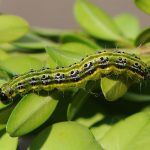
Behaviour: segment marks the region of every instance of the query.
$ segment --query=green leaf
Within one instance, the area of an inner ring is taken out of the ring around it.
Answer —
[[[3,150],[16,150],[17,148],[18,142],[18,138],[13,138],[11,137],[6,133],[4,134],[0,137],[0,145]]]
[[[74,33],[70,34],[72,33],[68,34],[65,34],[61,36],[61,42],[64,43],[74,43],[72,42],[76,43],[80,43],[86,45],[90,48],[94,50],[95,48],[95,50],[100,49],[100,46],[96,44],[93,40],[86,37],[86,35],[82,35],[77,33],[72,34]]]
[[[20,38],[21,37],[25,35],[28,31],[29,30],[29,26],[27,22],[22,18],[18,16],[8,15],[1,15],[0,18],[0,43],[5,42],[10,42]]]
[[[0,50],[0,61],[5,59],[9,57],[9,56],[6,52],[1,49]]]
[[[123,82],[119,80],[115,80],[106,78],[102,78],[101,81],[101,85],[102,91],[106,99],[106,100],[110,101],[114,101],[121,97],[126,93],[128,88],[127,86],[128,85]]]
[[[70,103],[68,107],[67,114],[67,116],[68,120],[72,120],[80,109],[86,100],[88,96],[88,93],[84,90],[80,90],[74,95],[73,96],[72,101]]]
[[[43,49],[44,51],[45,47],[50,46],[52,46],[57,45],[55,43],[51,41],[38,36],[30,33],[30,34],[27,35],[14,42],[13,41],[13,45],[14,45],[19,48],[20,48],[20,51],[34,51],[32,50],[37,51]]]
[[[8,105],[3,104],[0,100],[0,110],[6,107],[8,107]]]
[[[90,128],[95,125],[99,123],[100,122],[102,122],[106,115],[104,108],[106,106],[102,105],[102,104],[102,98],[100,101],[98,96],[98,98],[95,98],[95,96],[90,96],[90,94],[89,94],[86,99],[86,101],[83,106],[82,104],[82,109],[80,109],[79,113],[77,113],[74,119],[75,119],[75,121],[89,128]],[[108,107],[106,109],[108,112]]]
[[[124,14],[121,14],[115,17],[114,20],[118,26],[120,30],[124,36],[125,37],[128,39],[134,40],[138,34],[140,30],[139,22],[138,18],[130,14],[126,14],[128,13]]]
[[[94,49],[84,44],[75,42],[70,42],[65,44],[60,45],[60,49],[64,50],[62,51],[70,52],[74,53],[83,57],[84,57],[89,54],[93,54],[95,51],[96,50],[92,50]]]
[[[62,29],[54,29],[44,28],[38,27],[34,27],[30,30],[32,30],[32,32],[38,35],[46,37],[59,37],[63,35],[72,33],[77,32],[77,31]]]
[[[94,87],[95,89],[96,84],[95,80],[93,83],[92,81],[87,83],[85,88],[88,90],[82,89],[78,90],[73,96],[69,104],[67,112],[67,116],[68,120],[73,120],[75,116],[80,110],[83,104],[85,103],[89,96],[89,92],[87,91],[93,91]]]
[[[44,65],[41,61],[35,58],[27,56],[13,56],[11,57],[7,58],[9,59],[5,59],[5,60],[0,62],[0,65],[1,69],[2,69],[12,74],[18,74],[26,72],[33,68],[34,69],[39,69],[43,67]]]
[[[60,122],[62,123],[57,123],[45,129],[36,137],[31,145],[28,149],[29,150],[38,150],[36,149],[48,150],[49,148],[53,150],[101,150],[100,146],[98,144],[94,138],[92,134],[88,128],[81,125],[77,123],[73,122]]]
[[[90,117],[83,117],[81,116],[80,118],[76,118],[76,122],[77,122],[89,128],[94,124],[95,124],[103,120],[104,116],[103,113],[99,113],[101,112],[97,113]]]
[[[15,106],[15,105],[6,106],[5,104],[5,107],[2,109],[0,109],[0,130],[4,128],[5,128],[7,121],[9,117]]]
[[[96,49],[100,48],[92,39],[88,38],[86,34],[80,31],[76,30],[72,30],[56,29],[49,29],[36,27],[31,30],[34,32],[34,33],[43,37],[54,38],[55,41],[55,38],[57,42],[57,40],[60,41],[62,43],[73,42],[77,42],[85,44],[90,47]]]
[[[122,116],[124,115],[120,115],[119,114],[115,115],[111,115],[110,117],[110,115],[106,117],[105,115],[105,118],[100,122],[99,122],[90,128],[91,131],[96,139],[99,143],[100,145],[101,140],[109,131],[115,124],[117,122],[124,117]]]
[[[123,99],[131,101],[136,101],[143,102],[150,101],[150,95],[146,94],[138,93],[129,92],[127,93],[123,96]]]
[[[134,0],[134,1],[138,8],[139,8],[143,11],[148,14],[150,14],[150,1],[148,0]]]
[[[63,51],[57,48],[51,47],[47,47],[46,50],[49,56],[49,61],[48,59],[49,63],[48,61],[50,67],[54,67],[52,68],[59,66],[67,66],[74,63],[78,61],[82,58],[81,56],[76,54],[72,52]]]
[[[130,116],[114,125],[103,137],[100,141],[100,143],[103,147],[103,149],[120,150],[148,150],[150,146],[150,139],[149,135],[150,129],[150,118],[148,114],[143,112],[140,112]]]
[[[103,10],[94,5],[86,0],[77,0],[75,6],[75,16],[77,20],[83,29],[85,29],[89,34],[93,36],[101,39],[114,41],[119,40],[123,39],[122,38],[120,34],[120,32],[116,25],[113,21],[110,16],[106,14]]]
[[[0,69],[0,85],[1,85],[9,80],[10,78],[6,71]]]
[[[135,41],[135,46],[140,46],[145,44],[149,42],[150,42],[150,28],[148,28],[146,29],[140,33],[137,37]]]
[[[99,141],[100,141],[105,134],[107,134],[107,133],[112,126],[112,125],[106,123],[106,124],[103,123],[102,125],[101,123],[99,127],[95,127],[91,128],[91,132],[92,132],[96,140],[100,143]]]
[[[9,52],[12,51],[10,52],[18,50],[15,46],[10,43],[0,43],[0,49],[4,50],[4,51]]]
[[[32,131],[38,127],[42,124],[51,116],[57,105],[58,101],[58,100],[53,98],[49,96],[45,97],[43,96],[39,96],[35,94],[30,94],[26,96],[18,103],[18,104],[13,111],[7,123],[7,124],[6,128],[8,133],[12,136],[20,136],[28,133]]]

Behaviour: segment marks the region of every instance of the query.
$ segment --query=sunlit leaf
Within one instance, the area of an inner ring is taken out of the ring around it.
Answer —
[[[81,35],[77,33],[73,33],[75,34],[65,34],[62,36],[61,37],[61,42],[64,43],[74,43],[72,42],[76,43],[80,43],[86,45],[90,48],[93,49],[97,49],[95,50],[102,48],[97,44],[93,41],[93,40],[88,38],[84,35]]]
[[[0,147],[5,150],[16,150],[17,148],[18,142],[18,138],[15,138],[11,137],[6,133],[4,134],[0,137]]]
[[[137,37],[135,41],[135,46],[141,46],[149,42],[150,42],[150,28],[148,28],[146,29],[140,33]]]
[[[111,40],[116,41],[114,40],[119,40],[122,38],[120,34],[120,32],[116,25],[113,21],[111,17],[108,15],[101,9],[89,2],[90,1],[84,0],[77,0],[75,6],[75,16],[77,20],[83,29],[84,29],[91,35],[98,38],[107,40]]]
[[[148,114],[146,113],[140,112],[130,116],[114,125],[103,137],[100,141],[101,146],[102,144],[103,149],[120,150],[135,150],[133,149],[140,150],[148,150],[150,146],[150,140],[149,136],[150,128],[150,118]],[[130,143],[132,144],[129,144]]]
[[[74,63],[78,61],[82,58],[79,54],[74,54],[76,53],[72,52],[63,51],[57,48],[51,47],[47,47],[46,50],[49,56],[49,61],[48,59],[49,66],[55,68],[53,67],[62,66],[69,66],[69,65]]]
[[[18,16],[8,15],[1,15],[0,18],[0,43],[5,42],[9,42],[17,39],[21,37],[27,33],[29,29],[29,26],[27,22],[22,18]]]
[[[150,14],[150,1],[148,0],[134,0],[134,1],[138,8],[139,8],[143,11],[148,14]]]
[[[101,150],[101,148],[96,141],[93,136],[89,129],[75,122],[61,122],[59,123],[53,124],[53,125],[45,129],[36,137],[31,145],[28,150],[36,150],[38,149],[47,150],[50,148],[53,150],[57,150],[61,149],[62,150]]]
[[[49,40],[45,39],[41,37],[39,37],[35,35],[30,33],[30,34],[27,35],[14,42],[13,45],[14,45],[19,48],[20,48],[20,51],[27,51],[29,52],[34,50],[35,51],[41,50],[43,49],[44,51],[45,47],[50,46],[54,46],[55,44],[55,43]]]
[[[101,85],[102,91],[104,95],[107,100],[112,101],[116,100],[122,96],[127,92],[127,88],[128,90],[127,84],[126,84],[123,82],[119,80],[115,80],[106,78],[102,78],[101,81]]]
[[[117,15],[114,19],[116,23],[122,32],[122,33],[127,39],[131,39],[134,40],[138,34],[140,30],[138,18],[130,14],[126,14],[128,13],[125,14]]]
[[[70,42],[68,43],[62,44],[60,47],[61,49],[68,52],[72,52],[76,54],[81,55],[83,57],[87,56],[86,55],[95,53],[95,50],[92,48],[84,44],[79,43],[75,42]]]
[[[58,100],[53,98],[49,96],[45,97],[43,96],[39,96],[35,94],[30,94],[26,96],[20,101],[11,114],[11,115],[7,123],[6,129],[7,127],[7,132],[12,136],[20,136],[30,132],[31,131],[35,129],[45,122],[51,115],[57,106]]]
[[[30,70],[31,69],[39,69],[43,67],[44,65],[41,61],[35,58],[28,56],[11,56],[13,57],[9,57],[9,58],[4,60],[0,62],[0,65],[1,69],[2,69],[12,74],[18,74],[26,72]]]

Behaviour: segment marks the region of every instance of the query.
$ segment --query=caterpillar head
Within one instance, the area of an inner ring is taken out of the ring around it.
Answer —
[[[2,89],[0,87],[0,101],[4,104],[8,104],[10,101],[6,94],[2,92]]]

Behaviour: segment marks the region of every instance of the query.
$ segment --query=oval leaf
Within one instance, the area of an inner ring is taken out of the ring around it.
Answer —
[[[105,117],[102,121],[102,123],[97,123],[96,127],[95,125],[90,128],[91,131],[99,144],[100,144],[101,139],[105,136],[106,133],[107,135],[107,131],[108,133],[110,129],[114,126],[116,122],[120,121],[124,116],[119,114],[115,115],[114,114],[113,116],[111,111],[111,115],[105,116]],[[107,107],[106,109],[108,109]]]
[[[138,46],[144,45],[146,43],[150,42],[150,28],[148,28],[146,29],[140,33],[137,37],[135,41],[135,45]]]
[[[89,92],[92,91],[93,91],[94,87],[95,89],[96,84],[95,80],[93,83],[92,81],[87,83],[85,88],[88,90],[82,89],[78,90],[73,96],[68,107],[67,113],[67,117],[69,121],[70,120],[74,119],[75,116],[79,111],[82,106],[88,98],[89,96]]]
[[[0,69],[0,86],[8,81],[10,78],[6,71]]]
[[[148,14],[150,14],[150,1],[148,0],[134,0],[136,5],[137,5],[137,7],[141,9],[143,11]]]
[[[39,69],[43,67],[44,66],[42,62],[39,60],[35,58],[27,56],[11,56],[13,57],[8,57],[10,58],[3,60],[5,61],[1,61],[0,66],[2,69],[12,74],[18,74],[26,72],[33,68],[34,69]]]
[[[29,52],[35,50],[33,51],[37,51],[43,49],[44,51],[45,47],[50,46],[56,45],[54,43],[49,40],[43,38],[30,33],[30,34],[27,35],[14,42],[13,41],[13,45],[14,45],[19,48],[20,48],[20,51],[27,51]]]
[[[35,139],[31,145],[28,150],[36,150],[38,149],[47,150],[50,148],[53,150],[93,150],[101,150],[100,146],[98,144],[94,138],[92,134],[89,129],[75,122],[60,122],[62,123],[57,123],[43,130]]]
[[[150,101],[150,95],[146,94],[138,93],[129,92],[127,93],[123,96],[123,99],[130,101],[144,102],[149,101]]]
[[[8,133],[12,136],[20,136],[30,132],[31,131],[32,131],[38,127],[46,121],[51,115],[57,106],[58,100],[51,98],[53,97],[47,96],[48,97],[39,96],[35,94],[30,94],[26,96],[18,103],[18,104],[13,111],[7,123],[7,124],[6,128]]]
[[[117,99],[121,97],[126,93],[128,88],[127,85],[123,82],[119,80],[115,80],[106,78],[102,78],[101,81],[101,85],[102,91],[106,99],[106,100],[111,101],[117,100]]]
[[[84,44],[75,42],[68,42],[70,43],[63,44],[60,46],[60,50],[61,49],[64,51],[68,52],[72,52],[76,54],[81,55],[83,57],[89,54],[92,54],[96,51],[94,49]]]
[[[4,134],[0,137],[0,145],[3,150],[16,150],[17,148],[18,142],[18,138],[13,138],[11,137],[6,133]]]
[[[16,105],[9,105],[11,106],[6,106],[2,109],[0,109],[0,130],[4,128],[5,128],[7,121],[9,117],[15,106]]]
[[[75,16],[80,25],[90,34],[95,37],[102,39],[109,40],[113,40],[113,41],[118,40],[122,39],[121,38],[120,32],[116,25],[113,21],[110,16],[109,16],[102,10],[96,6],[92,4],[86,0],[77,0],[75,6]]]
[[[27,22],[22,18],[18,16],[8,15],[1,15],[0,18],[0,43],[5,42],[10,42],[19,38],[23,36],[28,32],[29,28],[29,26]]]
[[[6,52],[1,49],[0,50],[0,61],[8,58],[9,56]]]
[[[127,39],[131,39],[134,40],[138,34],[140,30],[138,18],[132,15],[128,14],[123,14],[116,16],[114,19],[114,20],[118,26],[125,38],[126,37]]]
[[[60,37],[66,34],[68,34],[76,32],[77,31],[62,29],[55,29],[45,28],[39,27],[35,27],[31,29],[35,34],[45,37]]]
[[[46,47],[46,50],[49,56],[49,61],[48,59],[49,63],[49,66],[54,67],[52,68],[59,66],[67,66],[74,63],[75,62],[79,61],[82,57],[81,56],[76,54],[72,52],[63,51],[57,48],[52,47],[48,47],[47,49]]]
[[[149,115],[143,112],[141,112],[130,116],[114,125],[103,137],[100,141],[100,144],[103,145],[103,149],[120,150],[148,150],[150,146],[150,141],[149,134],[148,134],[150,131],[150,119]]]
[[[88,93],[84,90],[80,90],[74,95],[73,96],[72,101],[70,103],[68,107],[67,114],[67,116],[68,120],[72,120],[80,109],[86,100],[88,95]]]
[[[96,49],[96,50],[100,48],[100,46],[96,44],[93,40],[88,38],[84,35],[81,36],[80,33],[78,36],[78,33],[70,34],[72,33],[68,34],[64,34],[61,38],[61,42],[64,43],[73,43],[71,42],[81,43],[88,46],[88,47],[92,49]]]

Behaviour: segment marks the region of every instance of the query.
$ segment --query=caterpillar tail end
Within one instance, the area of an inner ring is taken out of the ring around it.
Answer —
[[[10,102],[9,97],[8,99],[7,95],[5,95],[2,91],[0,87],[0,101],[4,104],[9,104]]]

